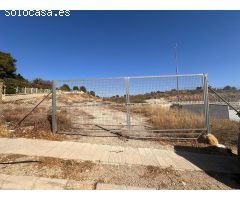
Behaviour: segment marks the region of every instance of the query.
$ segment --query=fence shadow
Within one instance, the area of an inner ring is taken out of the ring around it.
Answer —
[[[183,146],[177,145],[175,146],[174,147],[175,153],[184,158],[196,166],[201,169],[208,175],[220,182],[234,189],[240,189],[240,161],[237,156],[229,151],[222,152],[216,149],[218,148],[214,147],[199,147]]]
[[[26,160],[24,161],[18,161],[4,162],[0,162],[0,165],[9,165],[20,164],[35,163],[41,163],[41,161],[30,160]]]

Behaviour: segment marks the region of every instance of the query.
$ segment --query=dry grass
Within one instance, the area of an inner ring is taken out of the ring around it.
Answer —
[[[149,165],[150,166],[146,166],[145,169],[144,173],[141,177],[141,178],[148,179],[153,179],[159,175],[159,174],[170,175],[174,174],[175,176],[179,176],[181,175],[177,172],[179,171],[174,170],[172,166],[171,167],[163,168],[158,167]]]
[[[16,137],[35,138],[39,139],[58,140],[64,140],[66,136],[54,134],[51,133],[52,126],[51,128],[51,114],[49,109],[42,107],[37,108],[34,112],[29,115],[20,125],[15,128],[16,124],[27,114],[26,109],[23,107],[18,106],[18,107],[13,108],[9,109],[5,109],[1,125],[0,136],[5,137]],[[58,113],[58,120],[59,128],[62,130],[66,130],[70,128],[71,128],[71,121],[63,111]],[[9,129],[14,129],[14,131],[9,131]],[[6,126],[7,123],[7,128]]]
[[[19,126],[19,127],[32,126],[34,130],[47,131],[51,131],[51,114],[50,109],[43,107],[39,107],[30,114]],[[18,107],[7,109],[4,111],[3,120],[4,121],[8,123],[11,128],[15,127],[21,119],[22,120],[30,110],[23,107],[18,106]],[[62,111],[58,113],[58,123],[61,128],[66,129],[70,128],[71,126],[71,122],[69,118],[68,118],[65,110],[62,110]]]
[[[60,172],[60,177],[66,179],[75,179],[78,175],[79,174],[92,170],[93,168],[96,164],[90,161],[83,161],[65,160],[59,159],[57,158],[43,157],[39,160],[41,161],[39,165],[38,166],[39,170],[49,169],[53,168],[52,169],[58,168],[61,173]],[[57,176],[53,178],[59,178],[59,176]]]
[[[34,165],[33,170],[44,172],[45,172],[47,177],[56,178],[60,178],[73,180],[81,174],[86,172],[90,172],[96,165],[96,164],[90,161],[85,161],[65,160],[57,158],[47,157],[29,157],[24,155],[8,154],[0,154],[0,164],[9,164],[14,163],[18,164],[29,163],[28,165]]]
[[[109,165],[100,163],[96,164],[89,161],[80,161],[66,160],[54,158],[34,157],[30,156],[18,155],[0,154],[0,167],[1,173],[22,176],[31,176],[55,178],[62,178],[70,180],[82,181],[92,183],[94,189],[97,183],[103,183],[141,187],[145,187],[161,189],[226,189],[230,189],[229,187],[237,189],[240,187],[239,180],[239,175],[235,174],[231,174],[197,171],[181,171],[175,170],[170,167],[166,168],[162,168],[153,166],[146,166],[136,165],[132,166],[124,165]],[[9,164],[3,164],[7,162]]]
[[[216,136],[220,143],[228,145],[235,145],[237,144],[238,136],[240,125],[240,123],[226,119],[212,119],[211,121],[212,133]]]
[[[140,106],[136,107],[133,107],[131,111],[142,114],[149,118],[149,122],[157,129],[179,129],[204,128],[204,117],[187,111],[175,109],[169,109],[157,106]],[[218,119],[214,118],[216,119],[211,119],[211,132],[218,138],[219,142],[228,145],[237,145],[237,137],[239,129],[239,122],[233,121],[226,119]]]
[[[2,123],[0,125],[0,136],[3,137],[8,137],[10,133],[9,130],[8,131]]]
[[[139,106],[131,108],[133,112],[144,114],[147,118],[148,117],[151,124],[157,129],[183,129],[198,128],[202,128],[204,125],[204,120],[203,116],[190,113],[186,111],[174,109],[169,109],[157,106]]]
[[[94,101],[100,100],[100,101],[102,100],[98,98],[91,95],[87,93],[61,93],[59,94],[58,95],[58,102],[62,103],[66,105],[71,105],[75,103],[82,103]]]

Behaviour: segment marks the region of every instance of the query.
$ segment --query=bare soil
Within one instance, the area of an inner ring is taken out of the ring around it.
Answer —
[[[13,129],[16,124],[39,102],[42,100],[43,96],[33,97],[25,99],[18,99],[15,101],[6,102],[3,104],[4,108],[4,118],[5,122],[0,131],[0,136],[5,137],[19,137],[54,140],[67,140],[87,143],[91,143],[138,147],[161,148],[175,148],[175,146],[189,147],[190,146],[195,147],[192,149],[188,148],[188,150],[194,151],[200,147],[207,147],[203,144],[200,144],[194,140],[178,140],[178,135],[172,134],[169,136],[176,139],[163,139],[161,133],[154,133],[144,132],[144,130],[151,125],[151,117],[157,119],[156,123],[162,119],[158,116],[165,116],[169,114],[165,112],[165,115],[159,114],[155,110],[151,110],[152,114],[142,114],[136,112],[132,113],[132,125],[134,125],[142,130],[141,132],[133,131],[132,135],[137,137],[131,139],[120,136],[125,134],[123,130],[120,135],[118,131],[107,131],[115,129],[126,130],[126,114],[125,107],[118,104],[116,105],[84,93],[78,94],[71,93],[67,94],[62,94],[58,94],[58,127],[60,131],[69,131],[73,134],[51,134],[51,98],[49,97],[14,130],[16,131],[7,131],[7,129]],[[233,149],[233,152],[236,152],[236,142],[238,127],[237,123],[228,121],[215,122],[217,128],[212,130],[216,131],[212,134],[216,135],[220,142]],[[147,136],[159,137],[156,139],[143,139]],[[167,124],[174,124],[170,122]],[[187,135],[191,137],[191,134]]]
[[[151,166],[146,167],[137,165],[131,166],[106,165],[93,163],[89,161],[77,162],[79,161],[65,160],[52,158],[36,157],[30,157],[21,155],[1,154],[0,157],[0,167],[1,173],[5,174],[24,175],[45,177],[54,178],[61,178],[82,181],[92,181],[98,183],[105,183],[123,185],[141,187],[146,187],[160,189],[211,189],[240,189],[240,174],[231,174],[215,173],[195,171],[179,171],[172,168],[163,168]]]

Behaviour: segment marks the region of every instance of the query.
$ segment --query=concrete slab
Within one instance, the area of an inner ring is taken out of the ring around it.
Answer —
[[[67,180],[61,179],[49,178],[39,177],[41,178],[37,178],[37,179],[34,183],[32,189],[36,189],[40,190],[44,189],[49,190],[60,190],[65,189],[66,183],[67,185]]]
[[[99,161],[104,163],[108,163],[109,158],[110,156],[110,152],[106,150],[105,149],[99,159]],[[102,148],[104,148],[103,146]]]
[[[41,156],[67,159],[82,160],[87,160],[95,162],[99,161],[106,164],[129,165],[150,165],[162,167],[168,167],[172,166],[174,169],[187,170],[200,170],[221,172],[234,173],[240,173],[239,162],[236,157],[226,156],[222,156],[202,154],[180,151],[165,150],[148,148],[138,148],[115,146],[83,143],[62,141],[64,142],[19,138],[21,139],[0,138],[0,153],[22,154],[32,156]]]
[[[0,185],[0,189],[22,189],[20,190],[26,189],[31,190],[29,189],[40,190],[61,190],[65,189],[72,190],[143,190],[156,189],[154,188],[142,188],[138,187],[121,185],[117,185],[105,183],[97,183],[92,181],[86,182],[88,181],[79,181],[62,179],[50,178],[43,177],[27,176],[22,176],[10,175],[0,174],[0,183],[4,181],[4,185]]]
[[[125,162],[126,160],[125,164],[136,165],[141,165],[143,164],[141,158],[141,157],[137,148],[133,149],[135,148],[127,147],[124,152],[125,152]]]
[[[128,188],[126,186],[122,185],[117,185],[102,183],[98,183],[96,187],[97,190],[125,190]]]
[[[1,187],[1,189],[32,189],[33,186],[35,181],[37,180],[37,177],[21,176],[10,176],[6,178],[3,183]]]
[[[154,188],[145,188],[137,187],[122,185],[118,185],[103,183],[97,183],[96,188],[98,190],[157,190]]]
[[[0,174],[0,188],[1,188],[4,182],[10,175],[2,174]]]
[[[94,190],[95,188],[95,182],[81,182],[77,181],[69,180],[66,185],[65,188],[65,189],[76,190]]]

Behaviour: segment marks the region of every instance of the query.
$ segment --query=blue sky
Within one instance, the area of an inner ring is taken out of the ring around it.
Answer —
[[[179,73],[183,74],[198,73],[208,73],[211,85],[216,86],[233,85],[240,86],[239,78],[240,70],[240,11],[71,11],[71,17],[4,17],[4,11],[0,12],[0,50],[11,53],[17,60],[18,72],[28,79],[39,77],[50,80],[57,79],[71,79],[91,77],[108,77],[175,74],[174,45],[178,43],[178,53],[180,66]]]

